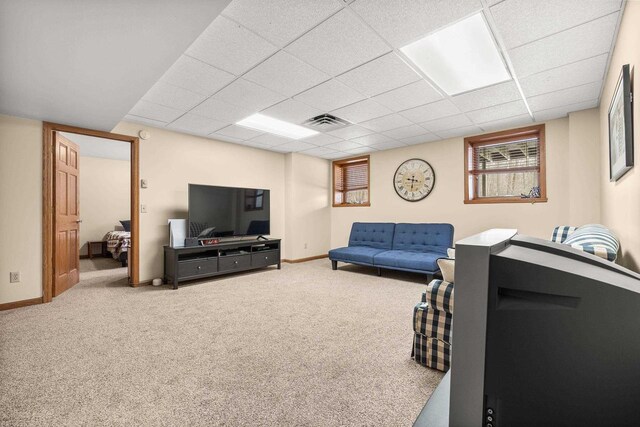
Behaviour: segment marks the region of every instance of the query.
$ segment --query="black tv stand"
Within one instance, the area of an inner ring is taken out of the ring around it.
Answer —
[[[277,265],[277,269],[281,269],[280,239],[270,239],[259,236],[263,239],[239,240],[210,245],[189,247],[176,247],[164,246],[164,283],[172,283],[173,289],[177,289],[179,282],[221,275],[238,271],[244,271],[262,268],[273,265]]]

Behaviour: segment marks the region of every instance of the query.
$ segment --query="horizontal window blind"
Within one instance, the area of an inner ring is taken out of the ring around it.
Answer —
[[[476,145],[471,148],[472,152],[470,168],[469,173],[473,175],[486,174],[495,174],[519,172],[540,172],[540,142],[537,136],[520,140],[486,145],[482,144]]]
[[[357,204],[368,203],[369,175],[369,158],[357,158],[341,161],[334,162],[334,204]]]

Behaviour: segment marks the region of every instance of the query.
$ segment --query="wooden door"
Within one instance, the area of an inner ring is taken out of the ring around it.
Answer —
[[[79,150],[77,145],[62,136],[58,132],[54,132],[55,163],[54,172],[55,237],[54,242],[54,276],[53,297],[57,296],[79,282],[79,227],[80,223],[79,214]]]

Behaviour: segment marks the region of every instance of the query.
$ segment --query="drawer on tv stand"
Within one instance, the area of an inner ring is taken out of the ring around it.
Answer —
[[[181,278],[196,276],[204,274],[214,273],[218,271],[218,258],[195,258],[197,259],[184,260],[178,262],[178,277]]]
[[[233,255],[221,256],[219,259],[219,269],[222,273],[222,271],[228,271],[248,269],[251,265],[251,259],[249,254],[245,255]]]
[[[279,250],[263,250],[252,253],[251,258],[251,265],[254,267],[260,267],[272,265],[280,263],[280,255]]]

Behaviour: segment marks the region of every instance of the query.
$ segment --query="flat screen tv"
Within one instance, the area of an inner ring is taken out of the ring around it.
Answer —
[[[195,238],[228,238],[248,236],[270,235],[270,191],[266,189],[242,188],[189,184],[189,210],[188,214],[189,230],[189,236]]]

